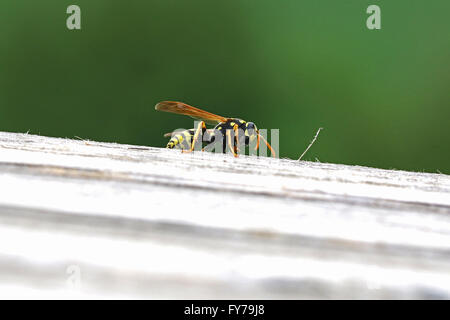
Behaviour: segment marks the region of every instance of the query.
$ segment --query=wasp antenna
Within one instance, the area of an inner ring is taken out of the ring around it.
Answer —
[[[262,135],[258,134],[258,138],[260,137],[265,143],[270,150],[273,157],[275,158],[276,156],[275,152],[271,146],[267,141]]]

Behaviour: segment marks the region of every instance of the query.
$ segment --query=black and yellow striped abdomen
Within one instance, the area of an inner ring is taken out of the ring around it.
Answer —
[[[182,149],[189,149],[191,146],[195,132],[194,133],[194,129],[188,129],[190,130],[179,131],[181,132],[176,132],[169,141],[167,145],[167,148],[172,149],[178,146]]]

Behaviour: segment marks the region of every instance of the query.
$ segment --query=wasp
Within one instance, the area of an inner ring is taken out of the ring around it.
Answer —
[[[235,118],[228,118],[217,115],[186,104],[181,102],[171,101],[162,101],[155,105],[155,110],[185,115],[189,116],[200,121],[196,128],[190,129],[175,133],[173,132],[165,134],[165,138],[171,136],[166,148],[172,149],[179,146],[183,152],[192,152],[196,144],[205,142],[207,145],[202,151],[218,142],[222,142],[222,152],[225,153],[228,147],[236,158],[238,156],[239,146],[248,145],[256,140],[255,150],[258,150],[261,138],[271,152],[272,156],[276,156],[274,150],[261,134],[256,126],[253,122],[247,122],[241,119]],[[215,124],[214,129],[207,129],[206,124]]]

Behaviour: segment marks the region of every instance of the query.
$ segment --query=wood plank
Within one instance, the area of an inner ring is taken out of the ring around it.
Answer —
[[[276,298],[450,298],[450,176],[442,174],[412,172],[282,159],[202,153],[183,154],[176,150],[46,137],[24,134],[0,132],[0,297],[89,297],[152,298]]]

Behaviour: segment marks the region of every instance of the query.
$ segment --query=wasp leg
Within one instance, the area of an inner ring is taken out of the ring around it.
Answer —
[[[260,141],[260,136],[258,132],[257,137],[257,143],[255,149],[255,151],[259,149]]]
[[[235,145],[234,149],[235,153],[236,153],[240,152],[239,145],[239,127],[237,124],[233,126],[233,130],[235,134]]]
[[[269,149],[271,152],[272,157],[276,158],[276,156],[275,152],[271,146],[263,136],[258,133],[258,140],[259,138],[260,137]],[[258,141],[258,145],[259,147],[259,143]]]
[[[206,129],[206,126],[204,121],[199,122],[199,123],[195,132],[191,146],[192,147],[188,150],[182,150],[183,153],[188,153],[193,151],[195,147],[195,145],[198,139],[199,135],[202,130],[202,129]]]
[[[232,142],[231,131],[229,130],[226,131],[228,145],[230,148],[230,149],[235,157],[239,157],[238,156],[234,149],[234,145],[233,147]]]

